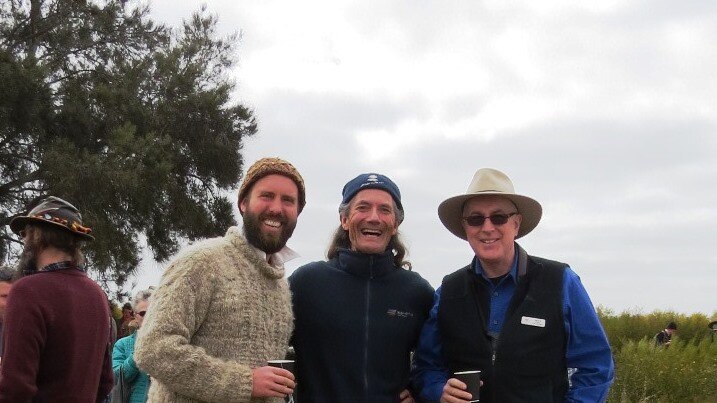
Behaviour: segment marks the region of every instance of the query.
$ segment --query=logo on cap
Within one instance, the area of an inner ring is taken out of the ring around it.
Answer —
[[[384,184],[384,182],[379,180],[378,175],[374,174],[369,174],[365,181],[365,182],[360,185],[361,188],[365,186],[373,185]]]

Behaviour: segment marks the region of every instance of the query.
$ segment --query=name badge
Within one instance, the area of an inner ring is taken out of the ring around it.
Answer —
[[[545,326],[545,319],[536,318],[524,316],[521,319],[521,324],[538,327],[544,328]]]

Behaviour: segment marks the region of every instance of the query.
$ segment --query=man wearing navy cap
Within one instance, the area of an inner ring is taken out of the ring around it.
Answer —
[[[328,261],[313,262],[298,269],[289,277],[295,320],[293,344],[296,353],[297,393],[299,402],[399,402],[406,403],[414,401],[408,389],[411,351],[415,348],[422,325],[432,304],[433,289],[421,276],[411,270],[410,263],[404,260],[406,249],[399,238],[398,227],[403,220],[404,213],[399,189],[393,181],[381,174],[370,173],[359,175],[344,186],[339,211],[340,226],[336,231],[327,252]]]
[[[10,221],[11,230],[22,238],[24,248],[18,264],[18,272],[22,277],[14,283],[8,297],[4,325],[2,368],[0,372],[0,402],[81,402],[86,403],[103,401],[113,386],[110,350],[110,314],[106,295],[98,285],[87,276],[83,267],[84,259],[80,249],[83,241],[93,240],[90,228],[83,225],[81,214],[73,205],[62,199],[50,196],[42,200],[25,215],[17,216]]]

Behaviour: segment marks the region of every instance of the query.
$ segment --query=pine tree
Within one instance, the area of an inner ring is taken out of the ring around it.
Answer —
[[[5,243],[0,250],[0,261],[9,260],[19,249],[20,243],[5,224],[34,200],[47,195],[61,196],[79,207],[97,240],[87,245],[88,267],[103,279],[121,286],[139,265],[143,239],[160,262],[176,251],[181,240],[220,235],[234,222],[228,192],[240,179],[243,162],[241,152],[243,138],[257,132],[252,110],[231,100],[235,87],[228,73],[234,64],[236,35],[220,39],[216,32],[217,18],[201,8],[176,31],[150,20],[147,7],[133,6],[131,2],[87,0],[11,0],[0,3],[0,188],[0,235]]]

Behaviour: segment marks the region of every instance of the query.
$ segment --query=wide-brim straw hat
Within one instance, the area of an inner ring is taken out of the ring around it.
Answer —
[[[490,168],[482,168],[477,171],[468,187],[466,193],[448,198],[439,205],[438,210],[439,217],[444,226],[452,233],[463,240],[467,239],[462,223],[463,219],[463,208],[466,201],[473,198],[483,196],[499,196],[507,199],[514,203],[522,217],[520,227],[516,239],[528,234],[537,226],[542,216],[542,207],[537,201],[529,197],[515,193],[513,183],[507,175],[500,171]]]

